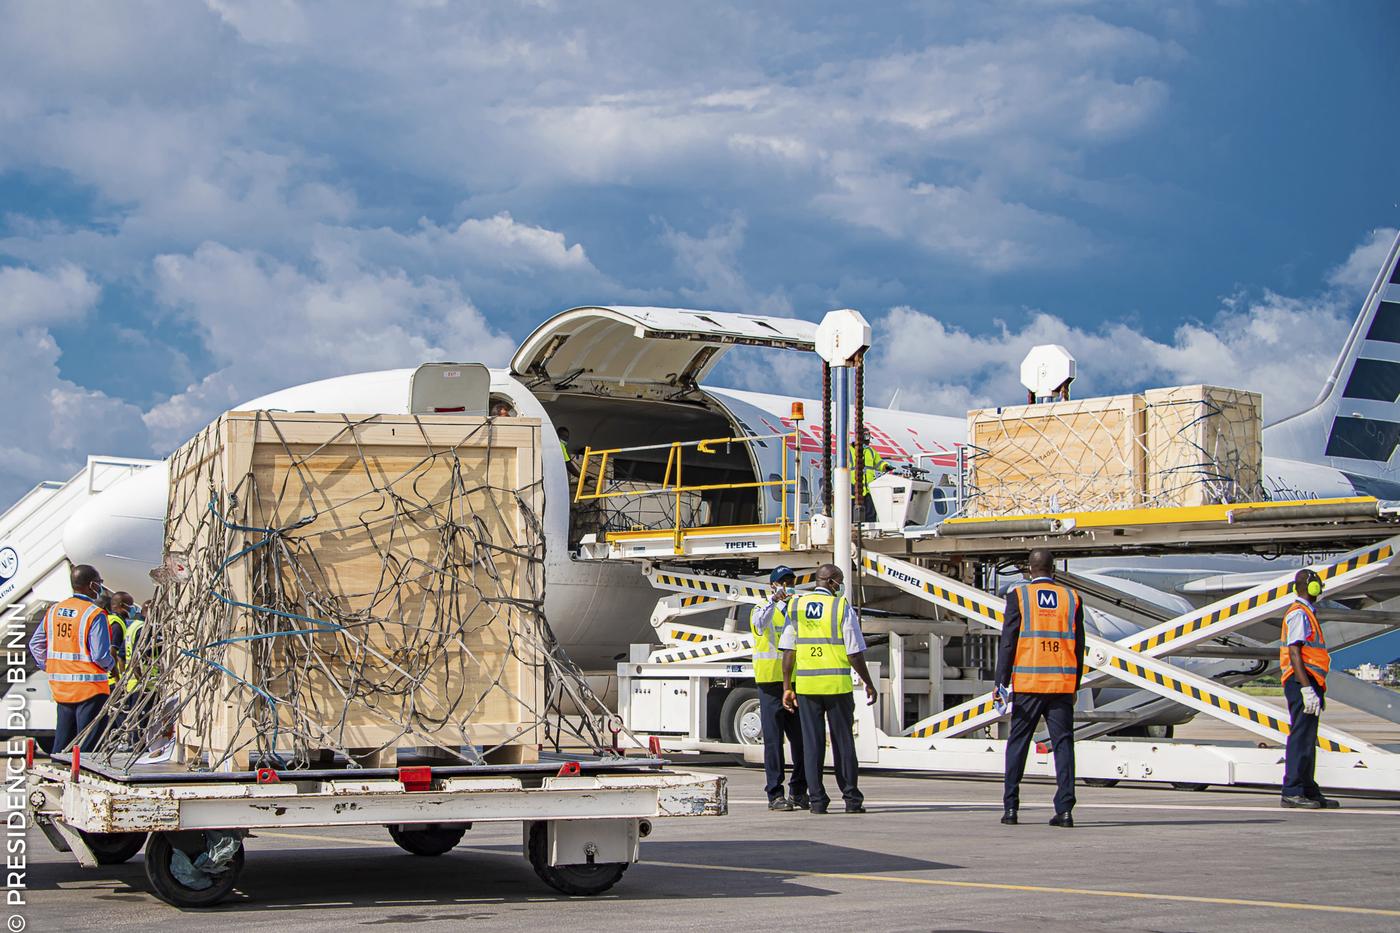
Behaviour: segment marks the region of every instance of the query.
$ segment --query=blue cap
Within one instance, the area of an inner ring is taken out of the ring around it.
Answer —
[[[776,584],[789,577],[795,578],[796,574],[792,569],[784,565],[774,568],[770,575],[769,580],[770,584]]]

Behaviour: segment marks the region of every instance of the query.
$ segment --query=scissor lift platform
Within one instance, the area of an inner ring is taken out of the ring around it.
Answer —
[[[1400,595],[1400,516],[1392,503],[1354,498],[1191,508],[950,520],[932,528],[860,538],[859,570],[868,582],[913,596],[934,610],[928,628],[961,624],[967,633],[1000,631],[1005,600],[928,566],[964,569],[1024,555],[1032,547],[1052,547],[1057,557],[1181,553],[1310,554],[1331,598],[1346,604],[1328,614],[1355,612],[1371,621],[1386,614],[1367,611]],[[1227,637],[1236,651],[1242,643],[1262,655],[1266,647],[1239,634],[1251,625],[1280,617],[1291,600],[1291,568],[1192,611],[1161,620],[1117,641],[1089,636],[1085,687],[1127,687],[1151,703],[1171,702],[1227,722],[1255,737],[1251,743],[1192,744],[1167,740],[1138,741],[1107,736],[1077,743],[1078,776],[1098,781],[1147,780],[1186,784],[1278,784],[1289,723],[1279,708],[1190,669],[1188,659]],[[662,646],[635,646],[630,661],[619,665],[621,707],[633,730],[661,735],[664,745],[679,750],[729,750],[756,761],[761,751],[747,734],[725,743],[705,734],[710,691],[729,690],[751,678],[752,637],[745,631],[722,631],[684,623],[684,617],[729,604],[762,605],[768,593],[764,582],[702,573],[707,556],[690,553],[663,565],[645,561],[652,585],[672,595],[661,598],[652,619]],[[906,726],[889,710],[860,710],[856,744],[863,767],[1001,774],[1004,744],[993,737],[999,719],[988,691]],[[1337,790],[1400,794],[1400,754],[1325,725],[1319,735],[1318,781]],[[891,629],[891,654],[881,703],[904,697],[898,625]],[[646,703],[645,715],[634,715],[637,698],[669,693],[685,699],[667,713]],[[811,568],[828,556],[814,548],[764,560]],[[1036,750],[1027,773],[1054,773],[1048,753]]]

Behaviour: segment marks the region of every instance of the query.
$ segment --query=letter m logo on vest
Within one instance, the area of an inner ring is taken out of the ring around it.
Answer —
[[[813,601],[804,603],[805,618],[813,620],[822,619],[824,612],[824,604],[820,602]]]
[[[1058,592],[1048,589],[1042,589],[1037,591],[1037,604],[1039,608],[1046,609],[1058,609]]]

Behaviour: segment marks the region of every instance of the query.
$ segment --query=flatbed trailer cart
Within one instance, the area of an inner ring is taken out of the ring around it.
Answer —
[[[144,847],[146,874],[156,895],[179,907],[206,907],[217,903],[235,887],[244,862],[243,839],[263,829],[383,825],[400,847],[418,856],[436,856],[451,850],[474,823],[520,822],[524,853],[537,875],[548,885],[568,895],[596,895],[612,887],[639,856],[640,840],[650,834],[654,820],[665,817],[718,816],[727,813],[726,781],[720,776],[674,769],[657,757],[578,758],[531,764],[468,766],[429,765],[393,768],[304,771],[114,773],[65,755],[34,761],[32,749],[26,787],[31,816],[57,850],[71,852],[81,865],[90,868],[127,861]]]

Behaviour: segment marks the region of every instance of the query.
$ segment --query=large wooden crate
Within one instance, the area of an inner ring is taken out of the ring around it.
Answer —
[[[1244,390],[1203,385],[1194,385],[1148,390],[1144,395],[1146,405],[1147,503],[1154,506],[1194,506],[1259,500],[1262,496],[1262,444],[1261,395]]]
[[[1141,395],[1118,396],[970,411],[968,415],[968,439],[974,449],[970,484],[974,493],[967,510],[968,515],[981,516],[1134,508],[1143,504],[1145,490],[1144,401]]]
[[[505,760],[531,760],[539,740],[543,704],[542,633],[543,558],[540,429],[535,419],[229,412],[172,456],[166,550],[188,569],[184,580],[167,582],[161,596],[178,631],[207,644],[188,645],[197,655],[183,672],[182,744],[214,763],[247,765],[259,751],[293,740],[307,750],[365,751],[373,764],[391,764],[395,748],[477,746]]]

